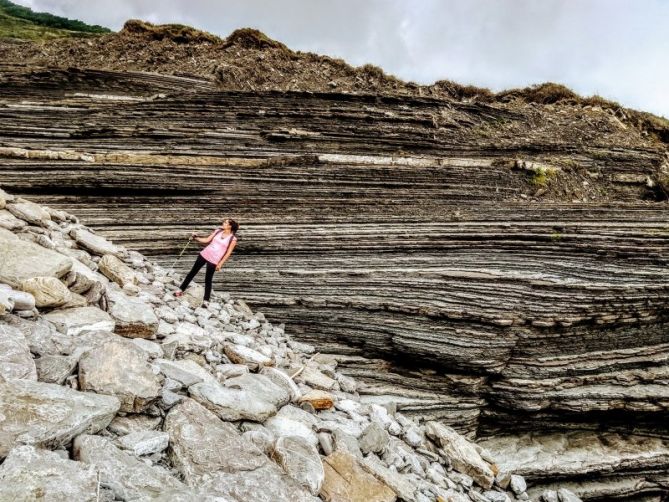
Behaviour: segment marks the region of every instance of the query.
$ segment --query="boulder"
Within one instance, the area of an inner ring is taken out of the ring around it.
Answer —
[[[52,277],[59,278],[68,273],[72,266],[71,259],[51,250],[46,249],[34,243],[18,239],[10,232],[0,228],[0,262],[2,266],[0,270],[0,283],[5,283],[17,289],[23,281],[35,277]]]
[[[191,397],[213,412],[223,420],[229,421],[244,420],[263,422],[276,413],[279,408],[288,402],[289,394],[283,389],[264,376],[255,374],[248,374],[229,379],[222,385],[206,382],[196,384],[189,387],[189,393]]]
[[[194,352],[202,352],[212,347],[213,342],[210,336],[208,336],[206,331],[200,327],[188,322],[181,322],[176,325],[175,332],[164,339],[163,344],[175,343],[180,350]]]
[[[20,289],[31,294],[35,299],[35,305],[39,308],[53,308],[65,306],[70,307],[78,307],[85,306],[87,302],[83,298],[69,291],[69,290],[62,281],[54,277],[32,277],[21,282]]]
[[[78,362],[78,357],[70,355],[44,355],[35,361],[37,372],[38,380],[42,382],[51,383],[62,385],[68,377],[74,373]]]
[[[53,324],[60,332],[69,336],[76,336],[85,331],[106,331],[111,332],[115,331],[116,324],[112,317],[104,311],[96,307],[90,306],[82,307],[56,310],[48,313],[43,316],[43,318]]]
[[[16,217],[6,209],[0,209],[0,228],[12,231],[18,230],[28,225],[26,222]]]
[[[56,453],[49,451],[35,448],[29,444],[12,449],[0,468],[0,500],[9,501],[25,502],[38,500],[51,501],[69,501],[94,502],[98,500],[97,494],[98,486],[97,473],[94,467],[63,458]]]
[[[108,282],[104,276],[93,271],[86,265],[77,259],[72,259],[72,268],[65,279],[69,289],[74,293],[83,294],[89,291],[96,286],[103,290]]]
[[[375,477],[390,487],[400,499],[408,502],[417,501],[416,494],[420,483],[418,483],[415,475],[399,473],[389,469],[376,455],[371,454],[360,460],[363,468],[369,472]],[[463,495],[462,499],[454,498],[450,502],[456,502],[460,500],[469,502],[469,498]],[[447,498],[444,500],[451,500]]]
[[[4,458],[7,454],[18,442],[51,448],[68,445],[75,436],[84,433],[96,433],[107,426],[119,409],[121,402],[115,397],[86,392],[79,392],[63,386],[26,380],[10,380],[0,384],[0,458]]]
[[[102,257],[98,264],[100,272],[110,280],[114,282],[122,288],[128,285],[137,285],[137,277],[135,272],[127,265],[116,256],[109,254]]]
[[[338,385],[336,381],[323,373],[319,370],[308,365],[307,364],[296,378],[296,381],[306,384],[310,387],[327,391],[336,389]],[[302,368],[294,368],[296,371]]]
[[[236,427],[220,420],[212,413],[192,399],[186,399],[170,410],[165,419],[164,430],[169,433],[170,439],[169,453],[174,465],[183,476],[187,483],[194,486],[203,475],[220,470],[227,472],[253,470],[267,463],[268,459],[254,444],[242,438]]]
[[[51,217],[49,213],[39,205],[24,199],[16,199],[14,202],[6,205],[6,209],[16,217],[28,223],[39,226],[44,226],[46,222],[51,220]]]
[[[241,501],[252,500],[259,502],[318,502],[301,487],[285,474],[252,443],[241,436],[235,427],[218,419],[215,415],[191,399],[186,399],[171,409],[165,420],[165,429],[170,435],[170,456],[174,465],[184,477],[187,484],[200,488],[206,493],[219,495],[229,500]]]
[[[82,228],[71,230],[70,235],[80,247],[96,255],[101,256],[108,254],[116,256],[121,256],[121,249],[102,237]]]
[[[118,441],[122,448],[131,452],[136,456],[147,455],[164,451],[169,445],[170,436],[168,433],[154,430],[143,430],[133,432],[122,437]]]
[[[73,447],[73,456],[81,462],[95,467],[99,471],[101,485],[111,490],[117,499],[126,500],[132,500],[142,497],[151,497],[156,496],[169,489],[186,489],[184,485],[162,468],[150,466],[140,460],[134,456],[123,451],[115,446],[107,439],[101,436],[81,435],[75,439]]]
[[[382,453],[386,448],[390,440],[390,437],[387,431],[380,425],[376,422],[372,422],[363,432],[359,439],[360,450],[365,454],[372,453]]]
[[[365,501],[386,502],[394,502],[396,498],[395,492],[387,485],[365,470],[354,456],[345,452],[337,451],[323,459],[324,479],[320,494],[321,498],[327,502],[361,502]]]
[[[482,459],[474,445],[450,427],[433,421],[426,424],[426,433],[438,446],[442,448],[449,459],[454,469],[461,473],[471,476],[477,484],[486,489],[490,489],[493,483],[495,477],[490,465]]]
[[[35,363],[30,352],[29,346],[24,336],[20,330],[5,324],[0,321],[0,377],[7,379],[18,379],[37,380],[37,373]]]
[[[138,413],[144,410],[157,400],[161,391],[161,378],[155,374],[148,362],[148,354],[130,342],[120,339],[107,342],[85,353],[79,361],[79,384],[81,389],[90,390],[102,394],[108,394],[117,396],[121,403],[121,410],[127,412]]]
[[[107,289],[107,293],[109,302],[108,312],[114,320],[116,324],[115,332],[120,335],[130,338],[155,338],[159,323],[159,321],[153,310],[151,305],[136,297],[131,297],[126,294],[115,284],[111,284]]]
[[[285,406],[274,416],[268,419],[263,425],[277,437],[299,437],[303,439],[308,443],[314,446],[318,445],[318,438],[314,430],[318,420],[312,415],[300,409],[289,406]]]
[[[249,369],[253,371],[265,366],[273,366],[274,362],[272,358],[268,357],[253,349],[242,345],[226,344],[224,347],[224,351],[232,363],[239,364],[243,364],[249,367]]]
[[[36,302],[35,298],[32,294],[23,291],[13,290],[10,295],[14,302],[14,311],[24,311],[33,310],[36,306]]]
[[[276,462],[283,468],[285,472],[299,484],[309,490],[314,496],[319,494],[324,478],[324,470],[320,455],[314,445],[300,437],[290,436],[279,437],[274,447],[273,457]]]
[[[204,299],[204,287],[192,281],[191,283],[184,293],[182,299],[193,309],[199,308],[202,304]]]
[[[218,385],[218,381],[204,368],[192,360],[175,360],[159,359],[155,361],[159,366],[162,372],[165,376],[174,380],[180,383],[185,387],[189,387],[197,383],[203,382],[207,382]]]

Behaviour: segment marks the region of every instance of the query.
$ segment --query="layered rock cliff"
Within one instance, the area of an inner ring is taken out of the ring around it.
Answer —
[[[0,191],[0,209],[5,227],[10,220],[14,230],[0,229],[0,500],[150,501],[342,501],[406,502],[528,499],[524,477],[498,467],[489,452],[437,421],[413,421],[392,407],[363,403],[355,380],[339,372],[336,360],[292,339],[285,331],[225,292],[203,305],[202,288],[196,284],[179,300],[172,293],[181,279],[174,272],[155,265],[141,255],[107,240],[79,223],[75,216]],[[559,492],[564,501],[576,495],[562,486]]]
[[[625,110],[579,103],[474,102],[414,95],[366,95],[332,92],[243,92],[219,89],[215,78],[120,71],[3,65],[0,74],[0,186],[71,212],[103,235],[169,266],[193,229],[209,231],[227,216],[241,221],[240,242],[234,256],[218,278],[218,286],[288,326],[296,337],[336,356],[340,371],[356,377],[365,403],[394,403],[406,414],[440,420],[472,438],[476,436],[538,487],[569,478],[577,492],[590,499],[666,493],[669,390],[668,371],[669,216],[666,190],[669,161],[662,138],[630,119]],[[195,253],[193,248],[177,269],[186,271]],[[562,452],[559,462],[540,460],[545,455]]]

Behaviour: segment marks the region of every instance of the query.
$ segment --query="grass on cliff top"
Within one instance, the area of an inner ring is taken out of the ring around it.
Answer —
[[[80,21],[44,13],[34,12],[30,9],[16,4],[8,0],[0,0],[0,38],[12,38],[30,40],[38,40],[69,37],[77,37],[94,36],[110,32],[112,30],[96,25],[88,25]]]

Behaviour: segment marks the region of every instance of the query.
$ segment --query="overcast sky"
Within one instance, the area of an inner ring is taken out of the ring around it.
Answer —
[[[669,117],[669,0],[236,0],[13,0],[39,11],[45,11],[118,30],[128,18],[138,18],[157,23],[173,22],[191,25],[222,36],[240,27],[253,27],[297,50],[310,51],[342,58],[354,65],[372,63],[403,79],[423,83],[444,79],[491,88],[495,91],[549,81],[563,83],[583,95],[598,94],[626,105]]]

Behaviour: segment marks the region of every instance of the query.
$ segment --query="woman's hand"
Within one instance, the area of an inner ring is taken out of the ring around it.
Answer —
[[[191,239],[195,239],[197,237],[197,233],[195,232],[191,232]]]
[[[215,270],[216,272],[220,271],[223,265],[222,261],[221,263],[218,263]]]

